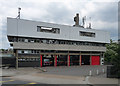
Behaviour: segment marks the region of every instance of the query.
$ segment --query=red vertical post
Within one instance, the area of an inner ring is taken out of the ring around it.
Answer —
[[[80,54],[80,61],[79,65],[81,66],[82,59]]]
[[[70,66],[70,55],[68,55],[68,60],[67,63],[68,61],[68,66]]]
[[[56,68],[57,64],[57,55],[55,55],[55,61],[54,59],[55,63],[54,61],[55,65],[54,65]]]
[[[69,67],[70,65],[70,54],[69,56]]]
[[[40,55],[40,65],[42,68],[42,55]]]

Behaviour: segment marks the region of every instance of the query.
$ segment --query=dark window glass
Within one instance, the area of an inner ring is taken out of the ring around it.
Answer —
[[[79,32],[80,36],[81,36],[94,37],[95,37],[95,33],[89,32],[85,32],[81,31]]]

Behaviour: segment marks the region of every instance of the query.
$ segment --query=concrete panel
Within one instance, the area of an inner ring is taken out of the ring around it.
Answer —
[[[58,44],[46,44],[40,43],[42,44],[38,43],[26,43],[14,42],[13,44],[13,48],[16,49],[36,49],[41,50],[39,49],[44,50],[60,50],[73,51],[98,51],[105,52],[106,51],[106,47],[92,46],[86,46],[80,45],[82,46],[72,45],[64,45],[60,44],[62,45]]]
[[[12,35],[17,36],[18,34],[18,30],[17,32],[18,29],[18,25],[17,27],[18,20],[16,19],[7,19],[7,35]]]
[[[40,22],[33,21],[21,19],[9,18],[7,18],[8,22],[7,23],[8,28],[7,29],[8,33],[7,31],[7,35],[12,36],[17,36],[28,37],[43,38],[58,39],[66,40],[81,41],[95,42],[108,43],[110,42],[110,34],[108,32],[104,31],[97,30],[93,29],[87,29],[80,27],[76,27],[64,25],[54,24],[50,23]],[[56,28],[60,28],[60,34],[49,33],[43,32],[37,32],[37,26],[42,26]],[[93,37],[80,36],[79,31],[91,32],[97,34],[95,35],[97,36]]]

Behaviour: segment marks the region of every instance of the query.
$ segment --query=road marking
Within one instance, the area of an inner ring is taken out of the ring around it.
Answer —
[[[8,80],[6,81],[0,81],[0,83],[11,82],[16,80]]]
[[[22,84],[24,85],[18,85],[21,86],[28,86],[33,85],[38,83],[31,82],[33,83]]]
[[[30,84],[38,84],[36,83],[27,83]]]

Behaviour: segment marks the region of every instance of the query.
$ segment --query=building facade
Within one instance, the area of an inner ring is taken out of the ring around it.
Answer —
[[[105,44],[106,44],[110,42],[110,35],[108,32],[99,30],[92,29],[88,29],[81,27],[72,26],[64,25],[49,23],[34,21],[21,19],[11,18],[7,18],[7,36],[11,46],[13,47],[15,55],[16,55],[16,65],[17,67],[26,66],[36,66],[40,67],[47,66],[61,66],[84,65],[103,65],[104,63],[104,54],[106,50]]]

